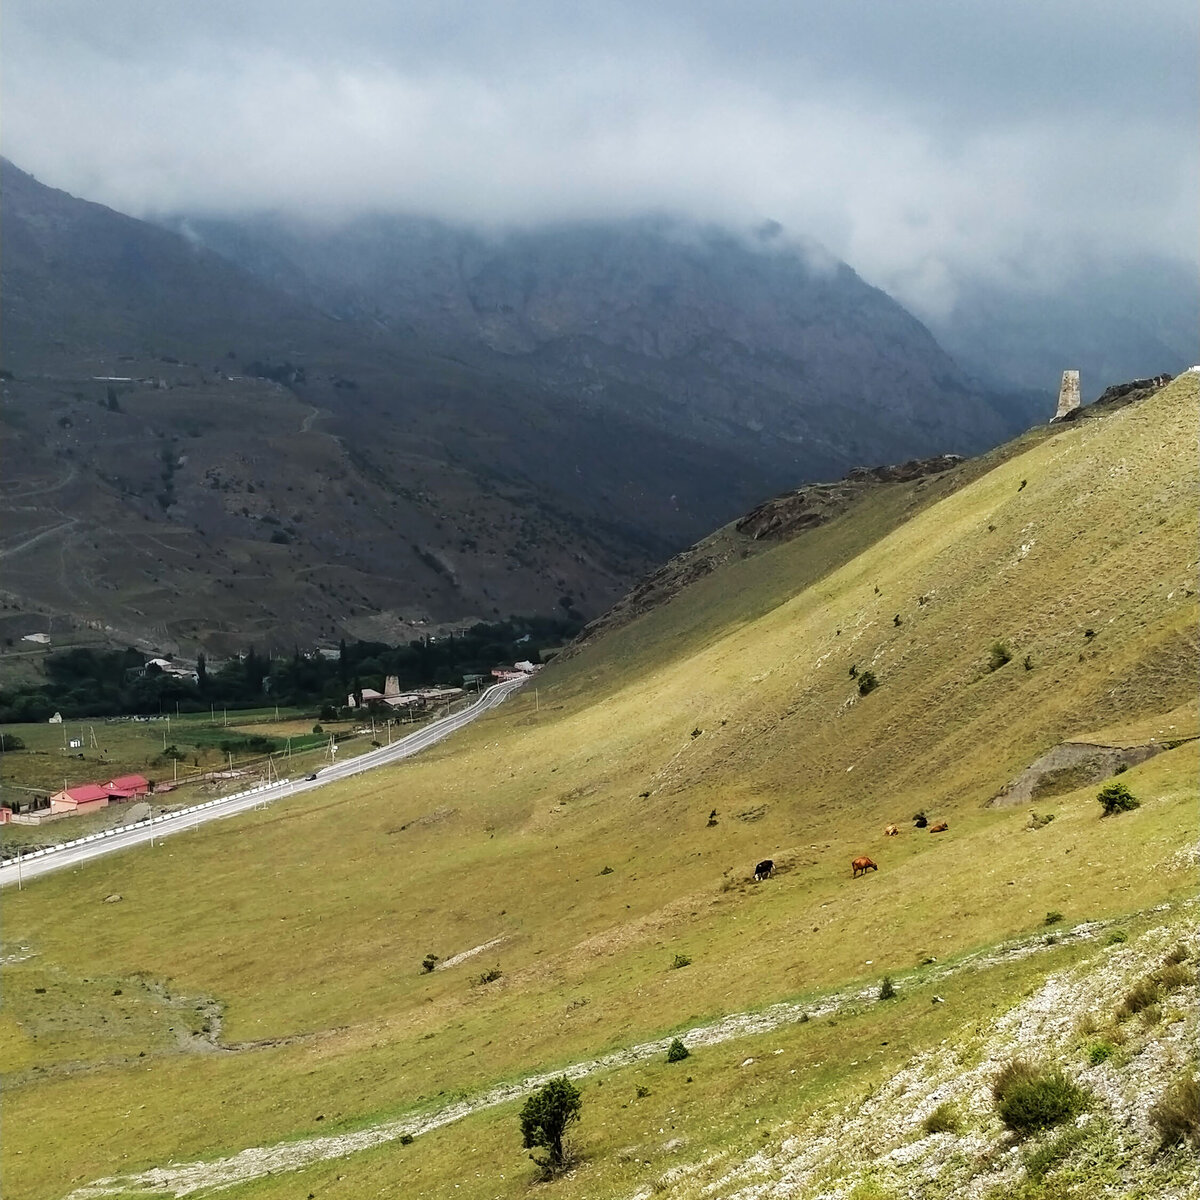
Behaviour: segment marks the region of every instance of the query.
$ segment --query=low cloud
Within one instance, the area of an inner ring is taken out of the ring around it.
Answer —
[[[619,3],[583,18],[561,5],[362,5],[340,22],[317,4],[55,4],[10,0],[6,11],[5,154],[44,181],[130,213],[283,210],[330,220],[368,210],[417,212],[488,225],[667,211],[743,226],[773,218],[797,235],[812,237],[927,314],[946,310],[964,279],[1048,289],[1082,261],[1191,257],[1196,243],[1195,199],[1200,182],[1188,90],[1195,83],[1193,6],[1163,2],[1134,6],[1069,0],[1032,5],[922,4],[663,6],[652,18]]]

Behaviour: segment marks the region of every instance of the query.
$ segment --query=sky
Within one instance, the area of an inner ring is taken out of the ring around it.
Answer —
[[[1193,261],[1197,253],[1200,141],[1197,137],[1199,9],[1193,0],[626,0],[493,2],[385,0],[5,0],[0,27],[3,154],[44,182],[132,214],[235,214],[275,209],[330,220],[372,210],[418,213],[491,226],[665,212],[747,228],[772,218],[798,237],[812,238],[923,313],[946,312],[966,280],[1048,289],[1083,263]]]

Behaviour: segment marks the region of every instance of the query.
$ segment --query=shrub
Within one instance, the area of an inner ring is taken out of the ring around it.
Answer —
[[[439,956],[431,952],[424,957],[421,964],[424,972],[428,973],[434,970],[439,959]]]
[[[879,686],[877,678],[873,672],[869,670],[864,670],[858,677],[858,691],[861,696],[865,696],[875,689]]]
[[[1141,1012],[1160,1000],[1160,987],[1155,979],[1148,977],[1137,982],[1127,993],[1117,1011],[1117,1020],[1125,1020]]]
[[[601,869],[599,873],[601,876],[608,875],[613,873],[613,868],[607,865]]]
[[[923,1123],[924,1130],[927,1134],[946,1133],[958,1134],[962,1127],[962,1121],[957,1109],[951,1102],[942,1102],[926,1117]]]
[[[671,965],[672,969],[680,969],[689,966],[693,960],[688,955],[681,953],[677,953],[674,957]]]
[[[414,1140],[412,1133],[402,1133],[398,1139],[401,1145],[410,1145]]]
[[[1073,1128],[1065,1131],[1053,1139],[1038,1147],[1026,1157],[1025,1162],[1027,1174],[1032,1181],[1039,1182],[1059,1163],[1088,1138],[1088,1130]]]
[[[1064,920],[1064,915],[1059,911],[1053,910],[1047,912],[1044,918],[1044,924],[1049,926],[1060,923]]]
[[[1026,829],[1033,831],[1043,828],[1055,819],[1055,814],[1049,813],[1045,814],[1041,814],[1031,811],[1029,820],[1026,825]]]
[[[8,752],[24,750],[26,747],[24,741],[17,735],[10,733],[0,733],[0,751]]]
[[[1128,939],[1128,935],[1126,931],[1118,929],[1110,932],[1107,939],[1107,944],[1113,945],[1125,943]]]
[[[321,724],[315,723],[312,729],[312,734],[323,734],[324,730]]]
[[[1026,671],[1032,671],[1034,665],[1033,663],[1032,654],[1028,654],[1024,657],[1023,666]]]
[[[640,1099],[648,1097],[651,1094],[651,1090],[646,1086],[642,1084],[637,1084],[635,1088],[635,1094],[636,1098]]]
[[[989,653],[988,670],[994,672],[1012,660],[1012,653],[1003,641],[995,641],[991,647]]]
[[[690,1052],[680,1039],[677,1038],[673,1040],[668,1049],[666,1059],[667,1063],[673,1063],[682,1061],[690,1056]]]
[[[520,1125],[525,1149],[545,1148],[547,1154],[543,1159],[531,1156],[547,1176],[562,1172],[567,1162],[564,1134],[570,1125],[579,1120],[582,1103],[580,1092],[564,1075],[552,1080],[528,1097],[520,1113]]]
[[[897,995],[897,991],[890,976],[885,976],[881,985],[878,996],[879,1000],[885,1000],[893,998]]]
[[[1189,1141],[1195,1147],[1200,1148],[1200,1084],[1195,1077],[1183,1076],[1176,1081],[1150,1110],[1149,1119],[1160,1136],[1160,1150]]]
[[[1113,781],[1101,788],[1097,795],[1097,800],[1103,808],[1103,815],[1107,817],[1121,812],[1133,810],[1140,806],[1140,802],[1135,798],[1126,785],[1118,781]]]
[[[494,965],[481,973],[478,977],[478,983],[482,986],[495,981],[502,977],[503,973],[499,965]]]
[[[1164,993],[1169,993],[1183,987],[1190,986],[1196,982],[1196,975],[1190,968],[1181,963],[1170,963],[1159,968],[1152,977]]]
[[[993,1095],[1002,1123],[1019,1136],[1025,1136],[1060,1124],[1084,1111],[1090,1103],[1090,1095],[1070,1080],[1059,1069],[1048,1069],[1018,1059],[1009,1062],[1001,1071],[993,1085]]]
[[[1110,1043],[1101,1041],[1092,1044],[1088,1050],[1088,1060],[1093,1065],[1098,1065],[1106,1061],[1112,1056],[1115,1051],[1115,1047]]]
[[[1191,956],[1188,948],[1184,943],[1179,943],[1164,957],[1164,965],[1172,965],[1186,961]]]

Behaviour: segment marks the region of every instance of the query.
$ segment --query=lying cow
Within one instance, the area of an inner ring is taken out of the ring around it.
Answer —
[[[948,831],[948,822],[942,822],[929,827],[929,833],[938,833]]]
[[[885,836],[897,836],[899,832],[897,824],[889,824],[885,829]]]
[[[754,870],[754,877],[755,881],[761,881],[766,879],[773,875],[775,868],[773,860],[768,859],[762,861],[757,864]]]
[[[878,866],[869,857],[863,856],[852,860],[852,878],[856,878],[861,874],[865,874],[867,870],[878,870]]]

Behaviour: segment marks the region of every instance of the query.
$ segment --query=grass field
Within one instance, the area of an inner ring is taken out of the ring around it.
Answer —
[[[149,849],[112,856],[5,897],[7,953],[31,956],[7,965],[0,1044],[10,1068],[4,1158],[6,1196],[55,1197],[100,1176],[370,1124],[719,1017],[939,963],[1018,935],[1035,936],[1055,911],[1065,923],[1125,917],[1193,894],[1197,744],[1171,749],[1122,775],[1143,806],[1104,820],[1091,786],[1043,803],[1056,820],[1031,831],[1027,812],[986,807],[1001,786],[1058,741],[1103,729],[1116,740],[1172,724],[1196,694],[1195,376],[1107,419],[1061,429],[930,504],[910,484],[885,488],[831,524],[726,567],[539,677],[538,687],[420,758]],[[963,984],[961,1004],[903,1004],[765,1037],[774,1067],[739,1074],[748,1041],[697,1054],[687,1095],[666,1066],[630,1068],[589,1087],[588,1172],[555,1186],[564,1195],[629,1195],[672,1162],[662,1143],[683,1136],[693,1157],[744,1150],[755,1129],[877,1084],[922,1047],[961,1037],[1041,981],[1066,946]],[[237,1195],[522,1194],[533,1176],[513,1137],[513,1104],[418,1139],[239,1188]],[[423,955],[451,956],[495,942],[456,967],[423,973]],[[746,878],[761,857],[778,863],[777,877],[759,886]],[[912,828],[918,808],[951,827],[939,836]],[[848,860],[865,852],[881,869],[852,881]],[[225,1053],[213,1053],[202,1024],[215,1011]],[[1011,660],[988,669],[998,640]],[[865,669],[880,685],[859,695]]]

